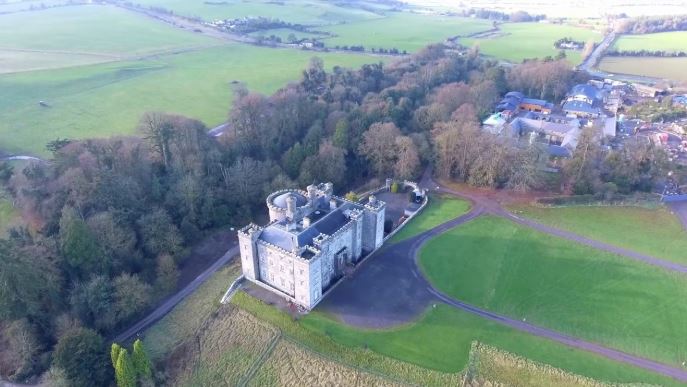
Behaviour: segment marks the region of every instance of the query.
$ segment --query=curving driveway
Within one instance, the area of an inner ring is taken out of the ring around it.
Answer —
[[[439,186],[426,173],[421,184],[443,193],[452,194],[471,201],[473,206],[470,212],[406,240],[383,248],[360,267],[329,296],[318,308],[336,315],[347,324],[367,328],[380,328],[400,325],[415,320],[431,303],[439,302],[472,314],[536,336],[548,339],[578,349],[594,353],[612,360],[638,367],[687,383],[687,370],[626,353],[621,351],[489,311],[453,298],[436,289],[424,276],[418,268],[417,261],[421,247],[431,239],[453,228],[463,224],[485,213],[506,218],[545,233],[567,239],[672,271],[687,273],[687,267],[596,241],[562,230],[550,227],[512,214],[495,201],[482,196],[475,196]]]

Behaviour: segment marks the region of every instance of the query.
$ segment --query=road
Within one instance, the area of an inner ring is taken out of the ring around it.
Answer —
[[[590,240],[575,234],[553,228],[520,218],[503,209],[499,203],[484,197],[479,197],[454,191],[445,187],[438,186],[440,191],[458,196],[470,200],[473,204],[472,210],[468,213],[414,237],[410,247],[407,251],[408,256],[412,259],[416,267],[414,274],[422,276],[426,284],[427,291],[445,304],[475,315],[539,337],[546,338],[574,348],[594,353],[610,359],[661,374],[683,382],[687,382],[687,370],[682,369],[630,354],[531,324],[480,308],[453,298],[434,288],[418,267],[419,252],[424,244],[433,238],[453,228],[463,224],[486,213],[511,219],[521,224],[555,236],[577,241],[605,251],[611,252],[648,263],[664,267],[665,269],[683,272],[687,272],[685,267],[638,254],[624,249]],[[426,174],[423,182],[425,187],[437,187],[436,183]],[[683,208],[687,213],[687,205]]]
[[[206,270],[180,291],[169,298],[148,315],[115,337],[113,341],[121,343],[139,334],[145,329],[163,317],[173,309],[176,305],[193,292],[213,274],[232,259],[239,254],[239,246],[234,246],[229,250]]]

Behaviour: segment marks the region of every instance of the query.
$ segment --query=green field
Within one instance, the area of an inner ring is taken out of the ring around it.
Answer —
[[[599,69],[611,73],[639,75],[673,80],[687,82],[687,72],[683,69],[687,68],[687,58],[669,58],[647,57],[604,57],[600,62]]]
[[[459,35],[465,35],[490,29],[492,24],[487,20],[456,17],[422,15],[404,12],[405,13],[393,13],[382,19],[349,23],[323,28],[322,30],[330,32],[338,36],[322,40],[329,47],[348,45],[363,45],[366,49],[379,48],[405,50],[409,52],[417,51],[431,43],[441,43],[447,38]]]
[[[585,42],[591,39],[599,41],[603,38],[600,34],[592,30],[567,25],[536,23],[509,23],[500,25],[500,32],[491,37],[475,39],[461,39],[461,43],[468,46],[478,45],[481,53],[500,59],[518,63],[527,58],[542,58],[546,56],[556,57],[558,51],[554,46],[554,42],[561,38],[568,37]],[[570,62],[574,64],[581,62],[581,55],[579,51],[568,51],[566,53]]]
[[[53,8],[44,10],[0,15],[0,73],[71,66],[118,60],[174,50],[182,50],[220,44],[218,40],[186,32],[163,23],[119,8],[108,6],[76,6]]]
[[[515,213],[555,227],[571,231],[587,237],[663,259],[685,264],[687,260],[687,233],[677,218],[667,208],[651,209],[635,207],[582,207],[544,208],[528,206],[520,206],[512,209]]]
[[[421,267],[431,281],[444,292],[462,301],[538,325],[666,363],[678,365],[687,359],[687,304],[683,303],[687,295],[687,276],[671,272],[541,233],[500,218],[484,217],[475,220],[438,237],[427,244],[421,252]]]
[[[470,203],[464,200],[458,199],[448,196],[432,196],[426,207],[413,219],[391,238],[390,243],[396,243],[428,230],[466,213],[470,210]]]
[[[45,154],[44,145],[55,138],[81,138],[133,134],[139,118],[144,112],[154,110],[178,113],[202,120],[209,126],[220,124],[225,120],[231,103],[233,81],[243,82],[252,90],[270,94],[290,81],[298,79],[314,53],[297,50],[263,48],[239,44],[229,44],[195,52],[162,56],[145,60],[111,63],[89,66],[0,76],[0,149],[13,153]],[[334,66],[355,67],[380,59],[362,55],[318,53],[328,67]],[[51,107],[42,107],[37,103],[41,100],[46,101]]]
[[[673,32],[669,32],[634,35],[623,35],[613,44],[612,49],[620,51],[631,51],[638,50],[661,51],[671,52],[680,51],[687,51],[687,31],[677,31]]]
[[[340,6],[333,2],[321,0],[290,0],[286,2],[280,2],[265,0],[254,0],[250,1],[238,0],[210,1],[200,0],[140,0],[136,2],[145,6],[156,6],[171,10],[181,15],[199,17],[205,20],[228,19],[259,16],[280,19],[288,22],[312,25],[326,25],[381,17],[376,13],[351,7]],[[371,8],[380,8],[370,3]]]
[[[659,383],[663,385],[679,385],[672,380],[638,369],[620,364],[589,353],[569,348],[551,341],[535,337],[474,316],[439,303],[436,308],[430,308],[419,321],[400,328],[385,330],[363,330],[350,327],[335,321],[328,316],[316,311],[295,322],[287,315],[242,293],[238,293],[232,302],[261,318],[281,328],[284,333],[306,346],[320,352],[330,353],[343,361],[361,365],[367,368],[401,377],[403,370],[387,369],[379,358],[371,355],[376,353],[431,369],[455,373],[463,371],[467,364],[471,343],[475,340],[528,358],[582,375],[605,381]],[[437,384],[421,379],[425,385]]]

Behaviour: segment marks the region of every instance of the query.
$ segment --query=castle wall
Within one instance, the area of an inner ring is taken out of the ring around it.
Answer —
[[[273,287],[278,289],[292,297],[295,295],[294,272],[294,259],[291,254],[268,244],[258,242],[257,249],[259,260],[260,280],[268,284]]]
[[[256,281],[259,277],[259,265],[255,238],[258,237],[251,233],[239,232],[238,235],[240,252],[242,264],[242,271],[245,278]]]

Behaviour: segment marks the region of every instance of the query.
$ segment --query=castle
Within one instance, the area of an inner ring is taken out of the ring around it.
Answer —
[[[282,190],[270,194],[266,200],[269,211],[270,223],[263,227],[253,224],[244,227],[238,233],[243,275],[247,279],[309,310],[319,303],[328,289],[343,277],[345,267],[357,264],[362,258],[382,245],[384,236],[385,204],[371,195],[365,204],[356,203],[333,195],[333,184],[308,185],[307,190]]]

